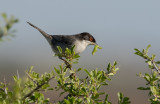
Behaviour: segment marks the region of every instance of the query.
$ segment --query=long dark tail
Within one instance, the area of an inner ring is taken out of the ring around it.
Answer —
[[[48,34],[36,26],[32,24],[29,22],[27,22],[28,24],[36,29],[48,40],[48,39],[52,39],[52,37]]]

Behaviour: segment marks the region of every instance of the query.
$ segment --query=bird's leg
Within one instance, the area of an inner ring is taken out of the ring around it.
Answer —
[[[71,65],[64,59],[61,57],[58,58],[62,60],[63,60],[67,67],[67,68],[71,69]]]
[[[70,65],[66,60],[61,57],[58,58],[62,60],[63,60],[66,65],[66,67],[70,69],[71,71],[72,69],[71,63]],[[73,73],[69,76],[72,77],[75,79],[76,79],[76,73]]]

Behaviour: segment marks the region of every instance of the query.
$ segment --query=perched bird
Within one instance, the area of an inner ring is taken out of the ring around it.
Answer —
[[[27,23],[39,31],[46,39],[50,45],[52,49],[55,54],[58,54],[59,52],[57,48],[57,46],[60,46],[61,47],[63,52],[64,52],[66,48],[71,49],[73,45],[74,46],[75,44],[75,50],[74,50],[76,54],[79,54],[85,50],[88,45],[97,45],[95,38],[89,33],[87,32],[85,32],[73,35],[50,35],[45,32],[39,28],[32,24],[28,22]],[[62,57],[59,57],[59,58],[63,60]]]

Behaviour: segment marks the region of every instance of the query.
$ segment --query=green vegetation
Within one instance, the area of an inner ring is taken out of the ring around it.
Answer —
[[[2,37],[7,36],[8,35],[13,36],[15,35],[11,34],[15,32],[15,30],[12,30],[11,32],[11,28],[12,28],[14,24],[18,22],[18,19],[13,16],[12,16],[9,18],[8,18],[6,13],[3,13],[1,14],[4,21],[2,24],[0,21],[0,41],[2,41]]]
[[[53,103],[49,101],[51,99],[55,101],[57,100],[53,98],[45,98],[43,94],[43,91],[50,91],[54,90],[56,91],[60,90],[61,92],[59,96],[62,96],[63,94],[67,94],[62,101],[54,102],[57,104],[84,104],[82,103],[89,104],[112,104],[108,99],[108,94],[105,92],[101,92],[99,91],[102,86],[106,86],[109,84],[106,82],[111,80],[111,76],[114,76],[119,69],[119,68],[116,67],[117,63],[118,62],[114,62],[113,65],[109,63],[106,69],[104,70],[99,70],[95,69],[91,71],[86,70],[88,69],[77,68],[79,69],[74,69],[73,70],[72,65],[79,63],[78,62],[79,55],[75,54],[74,49],[74,45],[71,50],[67,49],[66,48],[65,53],[62,53],[62,48],[58,47],[60,54],[56,55],[59,57],[63,57],[64,59],[64,63],[60,64],[58,68],[54,67],[54,71],[53,71],[49,73],[45,73],[40,75],[39,73],[32,71],[33,67],[31,67],[29,71],[26,71],[27,78],[23,79],[21,77],[20,79],[18,73],[17,76],[13,76],[14,82],[14,86],[10,89],[8,89],[8,85],[5,81],[0,83],[0,103],[3,104],[28,104],[33,103],[40,104],[44,104]],[[160,63],[159,61],[154,61],[155,57],[153,54],[151,58],[147,55],[150,46],[150,44],[147,48],[140,51],[136,48],[134,53],[144,58],[148,64],[150,69],[151,69],[151,74],[145,73],[143,76],[140,72],[139,76],[145,79],[146,83],[147,82],[145,87],[140,87],[137,89],[142,90],[149,90],[149,94],[150,98],[149,99],[151,103],[152,104],[159,104],[160,102],[160,76],[158,63],[159,65]],[[128,97],[124,97],[123,93],[118,92],[118,104],[129,104],[131,103]],[[54,88],[50,85],[49,81],[52,80],[56,80],[58,84]],[[87,74],[85,78],[79,78],[78,74],[81,70],[82,72]],[[100,96],[105,94],[105,99],[100,99]]]
[[[110,76],[114,76],[119,69],[119,68],[116,67],[117,63],[118,62],[114,62],[111,66],[110,62],[105,70],[98,70],[96,69],[89,72],[87,69],[77,68],[79,69],[73,69],[72,66],[73,65],[78,63],[78,59],[80,56],[74,53],[74,46],[71,50],[67,49],[66,48],[65,53],[61,53],[63,51],[62,50],[59,46],[58,48],[60,52],[60,54],[56,56],[65,58],[65,63],[62,63],[58,68],[54,67],[54,71],[50,73],[45,73],[41,75],[40,74],[33,71],[33,67],[31,67],[29,71],[26,72],[27,78],[23,79],[19,78],[19,75],[15,76],[13,76],[14,80],[14,83],[13,90],[9,90],[5,81],[5,79],[3,83],[1,81],[0,88],[1,88],[0,95],[0,103],[4,104],[8,104],[12,103],[17,104],[31,104],[29,103],[44,104],[51,103],[49,99],[57,100],[53,98],[45,98],[42,92],[42,91],[57,90],[55,91],[60,90],[61,92],[59,96],[63,95],[65,93],[68,95],[61,101],[57,102],[57,104],[79,104],[83,103],[88,104],[95,104],[93,103],[100,104],[112,104],[110,103],[112,102],[108,101],[108,96],[109,95],[104,92],[99,92],[99,90],[102,86],[106,86],[109,84],[106,82],[111,80]],[[119,104],[126,104],[130,103],[129,98],[123,97],[123,94],[119,93],[118,94],[119,99]],[[49,81],[53,79],[57,81],[57,86],[53,88],[50,85]],[[76,75],[81,71],[82,71],[87,74],[85,78],[80,78]],[[105,93],[106,97],[105,100],[98,98]],[[68,62],[70,65],[70,67],[68,67]]]
[[[146,61],[144,62],[148,63],[149,68],[151,69],[151,73],[145,73],[143,76],[140,72],[139,76],[145,79],[146,83],[146,86],[144,87],[140,87],[137,89],[142,90],[148,90],[149,92],[150,99],[149,99],[151,103],[152,104],[160,104],[160,66],[157,65],[160,64],[160,61],[155,61],[155,56],[157,55],[152,54],[152,55],[150,58],[148,55],[149,47],[150,49],[151,45],[148,45],[146,49],[144,49],[141,51],[140,51],[137,49],[134,50],[136,51],[135,54],[145,59]]]
[[[97,50],[97,49],[101,49],[103,48],[97,45],[96,44],[92,52],[92,55],[94,55]]]

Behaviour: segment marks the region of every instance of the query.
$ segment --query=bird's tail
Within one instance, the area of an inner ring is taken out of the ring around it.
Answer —
[[[48,34],[36,26],[32,24],[29,22],[27,22],[28,24],[36,29],[48,40],[49,38],[49,40],[53,38]]]

